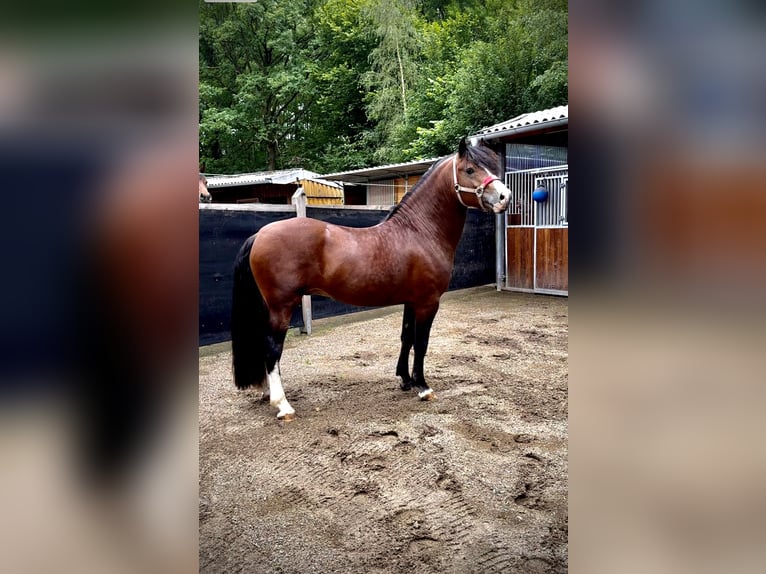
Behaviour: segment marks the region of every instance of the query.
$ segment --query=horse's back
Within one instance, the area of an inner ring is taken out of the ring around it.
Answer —
[[[328,275],[342,261],[349,263],[363,259],[363,254],[359,252],[358,245],[360,236],[365,235],[363,229],[357,229],[340,226],[309,218],[293,218],[266,225],[257,233],[251,254],[251,264],[255,272],[258,267],[268,267],[270,271],[262,270],[264,274],[279,274],[282,283],[293,283],[300,280],[304,288],[315,287],[317,282]]]

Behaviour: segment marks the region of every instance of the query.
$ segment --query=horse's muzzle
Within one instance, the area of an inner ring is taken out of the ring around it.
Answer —
[[[499,180],[495,180],[492,184],[492,191],[496,193],[498,201],[492,204],[492,210],[497,214],[502,213],[507,208],[511,194],[509,189]]]
[[[494,212],[494,213],[499,214],[503,212],[504,212],[507,207],[508,203],[508,198],[506,197],[498,203],[495,204],[492,208]]]

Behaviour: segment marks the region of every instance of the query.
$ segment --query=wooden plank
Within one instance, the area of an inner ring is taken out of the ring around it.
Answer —
[[[537,236],[536,271],[536,287],[542,289],[550,289],[568,291],[568,228],[542,228],[536,230]]]
[[[507,239],[506,243],[507,257],[507,272],[506,285],[510,288],[517,288],[532,289],[534,285],[533,279],[534,275],[534,228],[516,227],[507,229]]]
[[[304,189],[309,205],[341,205],[343,202],[343,191],[341,188],[328,185],[309,179],[303,179],[300,183]]]

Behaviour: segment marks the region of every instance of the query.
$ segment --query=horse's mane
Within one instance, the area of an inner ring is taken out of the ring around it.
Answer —
[[[494,171],[497,169],[495,153],[489,147],[482,145],[477,146],[468,146],[466,149],[466,154],[469,160],[479,166]],[[383,221],[387,221],[399,212],[400,208],[407,203],[418,190],[428,179],[439,166],[452,156],[451,154],[441,158],[437,161],[426,171],[413,188],[408,191],[399,202],[388,212]]]
[[[469,160],[480,167],[487,169],[494,173],[497,169],[497,157],[494,151],[486,145],[481,144],[476,146],[468,146],[466,152]]]

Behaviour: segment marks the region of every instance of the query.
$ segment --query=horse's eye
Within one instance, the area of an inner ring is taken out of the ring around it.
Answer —
[[[466,172],[468,175],[472,175],[474,173],[474,169],[472,167],[468,167],[466,170]]]

